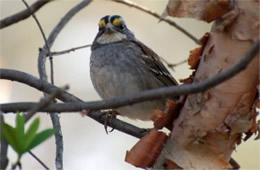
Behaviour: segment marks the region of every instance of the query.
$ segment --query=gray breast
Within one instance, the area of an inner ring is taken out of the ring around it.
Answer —
[[[142,61],[140,56],[143,55],[142,50],[133,43],[129,42],[121,42],[107,45],[103,45],[92,50],[90,61],[90,74],[92,82],[96,90],[100,96],[104,99],[120,96],[123,96],[135,94],[145,90],[156,88],[164,86],[149,70],[146,65]],[[121,114],[133,119],[138,119],[147,120],[151,117],[151,112],[155,109],[161,109],[164,105],[164,100],[157,101],[147,102],[119,108],[118,110]]]
[[[90,68],[91,78],[94,86],[99,94],[103,98],[109,98],[117,96],[127,95],[137,93],[144,90],[155,88],[162,86],[161,82],[159,82],[149,70],[145,64],[141,61],[140,57],[144,53],[134,43],[128,42],[121,42],[102,46],[92,50],[90,62]]]

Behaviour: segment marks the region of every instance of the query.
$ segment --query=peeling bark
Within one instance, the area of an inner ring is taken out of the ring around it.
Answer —
[[[206,169],[211,168],[217,169],[231,167],[228,162],[236,145],[240,143],[242,134],[247,132],[255,125],[256,117],[255,109],[252,109],[257,92],[257,87],[259,79],[259,54],[250,64],[247,69],[225,82],[213,88],[202,93],[194,94],[188,96],[182,109],[179,117],[175,120],[173,129],[165,147],[154,168],[164,168],[164,163],[168,160],[185,169],[192,168],[198,169],[202,168]],[[201,56],[199,64],[193,81],[198,82],[214,75],[228,68],[240,60],[250,48],[255,40],[259,37],[259,1],[251,0],[249,1],[237,0],[233,10],[237,16],[230,20],[230,17],[220,17],[216,22]],[[193,10],[188,8],[184,9],[182,5],[178,7],[183,10]],[[194,6],[195,1],[185,1],[185,3],[191,2]],[[178,15],[175,11],[173,15]],[[229,14],[233,11],[228,11]]]

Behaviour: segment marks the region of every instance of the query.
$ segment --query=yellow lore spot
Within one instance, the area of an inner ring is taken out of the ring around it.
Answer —
[[[106,25],[106,24],[105,20],[101,20],[98,25],[100,26],[98,27],[105,27]]]
[[[118,25],[122,24],[121,20],[119,18],[115,18],[112,23],[114,25]]]

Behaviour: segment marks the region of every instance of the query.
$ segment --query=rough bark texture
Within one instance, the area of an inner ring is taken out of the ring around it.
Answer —
[[[174,121],[174,126],[169,139],[154,168],[160,168],[165,167],[165,160],[170,161],[182,168],[193,168],[197,169],[202,168],[212,168],[217,169],[230,167],[228,162],[235,147],[240,142],[242,133],[248,132],[255,122],[256,113],[254,108],[252,108],[257,92],[257,87],[259,79],[259,54],[250,64],[247,69],[229,80],[213,88],[202,93],[194,94],[188,96],[178,119]],[[250,48],[255,40],[259,37],[259,1],[253,0],[249,1],[238,0],[235,4],[235,9],[231,12],[238,16],[232,16],[232,21],[224,17],[218,19],[200,58],[200,62],[194,78],[195,82],[201,81],[224,70],[240,60]],[[183,4],[178,4],[181,9]],[[230,13],[223,16],[230,16]]]

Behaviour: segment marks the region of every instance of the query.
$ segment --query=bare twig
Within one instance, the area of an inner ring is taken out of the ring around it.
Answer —
[[[162,18],[161,17],[159,14],[144,7],[132,2],[128,0],[112,0],[112,1],[124,4],[125,5],[132,7],[144,12],[153,16],[156,18],[157,18],[161,21],[163,21],[171,25],[172,26],[173,26],[178,30],[187,36],[191,39],[197,44],[200,45],[200,41],[194,36],[186,30],[177,24],[173,21],[168,19]]]
[[[140,128],[135,126],[128,123],[115,118],[111,117],[109,121],[106,122],[108,123],[107,125],[114,129],[118,130],[126,134],[130,135],[134,137],[140,138],[144,136],[149,132],[149,129]],[[106,113],[98,111],[93,111],[86,115],[92,118],[98,122],[104,125],[105,125]]]
[[[51,71],[51,83],[54,84],[54,83],[53,63],[51,54],[50,49],[54,42],[56,38],[60,32],[75,14],[88,5],[91,1],[92,0],[83,0],[74,7],[68,11],[65,15],[60,21],[54,28],[46,41],[44,46],[40,52],[38,58],[38,70],[40,77],[41,80],[47,81],[47,76],[45,66],[46,60],[46,56],[49,55]],[[54,127],[56,130],[55,134],[56,148],[56,157],[55,161],[56,169],[61,170],[59,169],[63,169],[63,138],[60,125],[58,113],[53,113],[49,116],[51,116],[52,123]],[[46,53],[47,50],[47,55]]]
[[[65,86],[61,88],[56,90],[51,94],[42,99],[37,105],[28,112],[25,116],[25,121],[27,122],[35,113],[49,105],[56,97],[58,95],[62,93],[63,91],[68,89],[68,86]],[[30,151],[27,152],[35,159],[47,170],[49,169],[44,163],[44,162],[40,160],[37,156]]]
[[[41,80],[38,78],[34,76],[21,71],[12,70],[6,69],[0,69],[0,79],[5,79],[19,82],[25,84],[26,84],[42,92],[49,94],[53,93],[54,91],[58,89],[59,88],[55,86],[47,82],[48,81]],[[62,101],[66,102],[70,102],[81,101],[80,99],[65,91],[61,94],[57,96],[57,99],[59,99]]]
[[[91,47],[91,44],[87,44],[89,45],[85,45],[77,47],[76,47],[69,49],[61,51],[53,52],[51,52],[52,56],[62,55],[68,53],[72,52],[73,50],[73,52],[80,49]]]
[[[63,163],[62,158],[63,154],[63,143],[60,124],[58,115],[57,113],[55,114],[50,114],[51,118],[54,129],[56,129],[55,135],[56,147],[56,169],[63,169]],[[25,0],[21,0],[32,14],[32,16],[36,23],[38,27],[39,28],[45,43],[46,48],[49,56],[50,65],[51,79],[51,83],[54,84],[54,77],[53,59],[51,53],[50,48],[47,41],[45,34],[40,23],[35,14],[34,14]],[[29,112],[28,119],[26,120],[30,119],[30,117],[38,110],[33,110],[33,112]],[[45,104],[48,104],[44,102],[42,102]]]
[[[49,46],[50,48],[53,44],[56,38],[61,31],[75,14],[88,5],[93,0],[84,0],[70,10],[60,21],[55,27],[52,31],[47,40]],[[38,59],[38,69],[40,76],[41,79],[46,80],[47,80],[47,76],[45,67],[45,63],[47,54],[48,54],[46,45],[45,45],[40,52]]]
[[[9,161],[7,156],[8,148],[8,141],[7,143],[6,139],[3,138],[3,136],[2,132],[1,132],[0,133],[2,141],[1,139],[0,157],[1,155],[0,160],[0,169],[3,170],[1,169],[6,169],[7,166]],[[0,115],[0,128],[1,126],[0,131],[1,131],[2,127],[1,127],[4,122],[4,117],[1,113]]]
[[[65,89],[66,91],[69,87],[67,85],[61,88],[56,89],[54,92],[40,100],[40,102],[28,112],[27,113],[25,116],[25,121],[27,122],[34,114],[40,110],[41,110],[49,105],[56,97],[58,95],[64,92]]]
[[[166,63],[167,67],[168,67],[174,71],[174,67],[176,67],[186,63],[188,60],[186,59],[177,63],[171,64],[173,63],[170,63],[162,57],[160,57],[163,62]]]
[[[47,170],[48,170],[50,169],[46,166],[48,165],[43,164],[45,163],[41,161],[35,154],[30,151],[27,152],[36,160]]]
[[[29,17],[31,14],[36,12],[42,7],[49,2],[53,1],[51,0],[39,0],[37,1],[30,6],[30,11],[28,8],[24,10],[13,15],[7,17],[1,20],[0,21],[0,29],[4,28],[20,21]]]
[[[53,64],[53,60],[49,45],[48,45],[46,37],[42,27],[39,21],[36,16],[33,12],[32,10],[25,0],[22,0],[22,1],[31,13],[31,14],[37,25],[40,31],[45,43],[47,50],[50,62],[51,77],[51,81],[53,85],[54,83],[54,75],[53,77],[54,73]]]
[[[49,55],[51,55],[49,46],[48,46],[46,37],[42,27],[39,21],[34,13],[34,11],[32,9],[25,0],[22,0],[22,1],[25,5],[34,19],[41,33],[43,38],[48,50]]]
[[[171,68],[173,68],[181,65],[187,63],[188,60],[186,59],[177,63],[171,64],[173,63],[167,63],[167,66]]]

